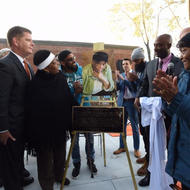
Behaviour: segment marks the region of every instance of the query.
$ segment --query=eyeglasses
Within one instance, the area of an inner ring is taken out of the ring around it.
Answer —
[[[76,57],[72,57],[72,58],[67,59],[64,61],[68,62],[72,62],[76,60]]]

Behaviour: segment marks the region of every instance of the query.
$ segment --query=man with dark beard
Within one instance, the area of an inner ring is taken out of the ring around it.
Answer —
[[[65,51],[60,52],[58,56],[58,59],[61,65],[61,69],[67,80],[67,82],[69,86],[71,93],[74,95],[75,99],[78,103],[80,105],[81,98],[81,94],[83,89],[82,84],[82,67],[75,61],[75,57],[72,53],[72,52],[68,50],[63,50]]]
[[[71,92],[74,96],[75,99],[77,102],[80,106],[83,88],[82,82],[83,84],[82,77],[82,67],[75,61],[75,57],[72,52],[68,50],[63,50],[65,51],[60,52],[58,56],[58,59],[61,65],[61,67],[62,71],[65,76]],[[92,170],[93,173],[97,173],[97,169],[94,163],[95,156],[94,143],[94,138],[92,133],[84,133],[84,135],[86,139],[86,144],[85,148],[87,157],[87,164]],[[73,180],[77,178],[80,172],[81,162],[80,154],[79,139],[79,133],[77,133],[75,142],[72,153],[73,164],[74,166],[72,173]],[[90,167],[90,163],[92,164],[91,167]]]
[[[130,77],[136,80],[138,80],[138,85],[141,85],[144,75],[144,71],[146,64],[144,53],[144,50],[143,49],[139,47],[139,48],[134,49],[131,55],[131,59],[134,63],[135,69],[135,74],[134,72],[129,74],[132,76]]]
[[[129,73],[130,80],[132,81],[136,81],[138,85],[137,86],[137,91],[138,91],[142,83],[144,76],[144,72],[147,62],[145,60],[144,52],[143,48],[139,48],[141,47],[134,49],[131,55],[131,60],[133,61],[135,69],[135,72]],[[146,161],[146,156],[142,157],[144,158],[139,158],[135,161],[139,164],[143,164],[143,165],[137,172],[138,175],[141,176],[146,175],[147,171],[147,167],[148,165]],[[145,129],[141,124],[141,114],[139,109],[138,111],[139,115],[139,123],[141,135],[143,136],[143,140],[145,145],[145,150],[147,149],[145,139],[146,141],[146,136]]]

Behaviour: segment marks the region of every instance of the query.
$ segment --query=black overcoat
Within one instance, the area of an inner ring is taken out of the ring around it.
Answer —
[[[26,95],[26,122],[25,120],[26,128],[25,132],[26,136],[26,140],[30,143],[29,144],[35,147],[43,144],[52,143],[57,144],[62,143],[66,135],[66,130],[70,129],[72,124],[72,106],[75,105],[74,99],[70,92],[67,82],[63,74],[61,73],[54,75],[51,74],[42,70],[38,70],[34,78],[28,85]]]

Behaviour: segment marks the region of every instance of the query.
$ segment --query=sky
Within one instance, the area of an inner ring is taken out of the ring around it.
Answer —
[[[117,35],[111,30],[109,16],[110,13],[109,10],[113,5],[114,3],[118,3],[119,0],[30,0],[1,0],[0,4],[1,8],[0,15],[1,20],[0,33],[0,38],[6,38],[7,30],[13,26],[18,25],[28,28],[32,31],[32,36],[34,40],[68,41],[77,42],[88,42],[92,43],[99,42],[103,42],[107,44],[126,45],[143,46],[142,40],[134,37],[132,31],[128,30],[126,34],[123,37],[123,39],[119,39]],[[183,9],[179,14],[179,16],[182,15],[187,14],[187,9]],[[164,33],[165,27],[161,27]]]
[[[19,25],[27,27],[32,30],[33,35],[33,39],[38,40],[48,40],[69,41],[92,42],[108,42],[113,43],[117,39],[114,35],[110,30],[107,17],[108,11],[111,7],[115,0],[34,0],[30,1],[24,0],[8,0],[0,2],[1,8],[0,14],[4,21],[1,25],[0,34],[0,38],[5,38],[8,29],[15,25]]]

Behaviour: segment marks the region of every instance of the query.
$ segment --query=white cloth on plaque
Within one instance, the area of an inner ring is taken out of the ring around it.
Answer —
[[[149,189],[152,190],[168,190],[172,189],[168,186],[173,183],[173,179],[165,172],[166,160],[165,152],[166,150],[166,131],[163,117],[161,112],[162,106],[162,101],[160,97],[152,97],[148,98],[146,97],[142,97],[141,99],[140,97],[141,110],[142,110],[141,114],[142,122],[141,124],[145,127],[145,126],[150,125],[150,138],[149,136],[150,146],[149,165],[148,170],[149,170],[151,174],[150,179],[150,184]]]

